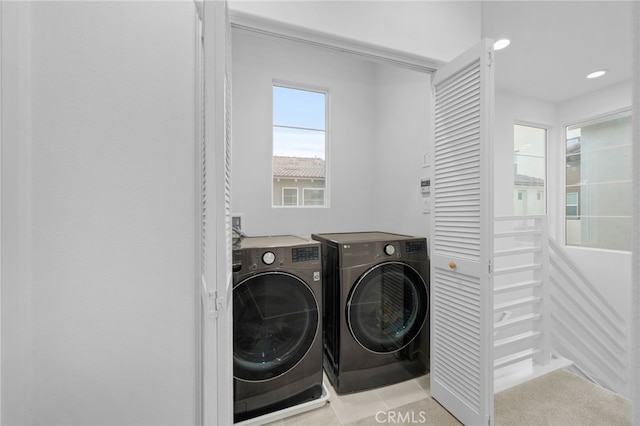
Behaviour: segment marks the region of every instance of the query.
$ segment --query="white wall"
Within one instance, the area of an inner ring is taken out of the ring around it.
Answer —
[[[244,214],[242,229],[248,235],[272,235],[283,234],[306,235],[318,232],[338,232],[350,230],[368,230],[375,228],[373,187],[371,181],[375,172],[373,148],[375,144],[374,124],[375,120],[375,98],[372,89],[375,79],[375,68],[373,64],[277,39],[265,38],[246,31],[233,30],[233,115],[232,182],[232,211]],[[330,109],[327,166],[329,208],[273,208],[271,195],[272,117],[272,87],[274,78],[329,89]]]
[[[376,131],[377,143],[375,172],[376,212],[376,219],[382,229],[391,232],[428,237],[430,215],[423,213],[422,195],[420,191],[420,178],[429,178],[428,169],[423,167],[423,154],[429,151],[429,142],[431,138],[432,103],[431,75],[390,66],[380,66],[377,73],[377,108]]]
[[[3,258],[3,336],[2,424],[63,424],[158,425],[195,424],[196,415],[195,217],[194,146],[194,6],[192,2],[41,2],[21,5],[25,25],[3,42],[10,44],[24,38],[18,57],[2,59],[19,62],[30,72],[21,76],[24,91],[4,100],[3,110],[11,100],[28,132],[15,132],[12,139],[3,137],[3,214],[3,227],[24,231],[3,237],[3,253],[14,250],[14,259]],[[28,332],[17,339],[16,329]]]
[[[428,75],[371,62],[286,41],[260,36],[236,29],[233,33],[233,127],[232,210],[243,215],[243,231],[248,235],[266,235],[285,234],[308,235],[312,233],[381,230],[426,235],[427,223],[421,209],[419,186],[422,169],[422,154],[428,144],[430,93]],[[271,179],[272,89],[273,79],[282,80],[328,88],[330,106],[328,172],[328,208],[272,208],[271,203]]]
[[[479,41],[481,20],[481,2],[471,1],[316,1],[229,0],[229,9],[296,25],[304,28],[331,34],[350,39],[410,53],[438,61],[449,61]]]

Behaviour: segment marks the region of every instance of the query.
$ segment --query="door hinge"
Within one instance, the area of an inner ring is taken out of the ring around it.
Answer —
[[[217,318],[218,314],[218,306],[217,301],[218,299],[217,294],[217,290],[215,291],[209,291],[208,294],[207,300],[207,304],[206,304],[209,317],[212,319]]]
[[[493,267],[492,262],[490,259],[488,262],[488,274],[492,274],[493,272]]]
[[[494,55],[493,57],[494,52],[493,51],[489,51],[487,52],[488,56],[488,60],[487,65],[490,69],[492,67],[494,59]]]
[[[225,298],[221,297],[218,297],[218,293],[216,289],[215,291],[209,291],[207,294],[206,306],[209,317],[213,319],[217,318],[218,312],[224,310],[226,305],[225,302]]]
[[[226,306],[226,298],[218,296],[218,291],[216,290],[209,291],[207,288],[207,284],[204,276],[201,276],[201,294],[202,304],[209,318],[214,319],[218,317],[218,312],[224,310]]]

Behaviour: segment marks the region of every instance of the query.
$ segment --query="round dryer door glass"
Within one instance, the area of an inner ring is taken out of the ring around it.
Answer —
[[[426,284],[418,272],[408,265],[398,262],[389,262],[377,265],[363,274],[352,289],[347,305],[347,317],[350,330],[357,342],[365,348],[375,353],[391,353],[400,350],[409,344],[420,332],[427,318],[429,301]]]
[[[296,276],[280,272],[270,272],[256,275],[246,279],[235,286],[233,292],[234,339],[233,352],[235,378],[247,381],[262,381],[275,378],[285,373],[301,361],[311,346],[318,332],[319,322],[318,305],[313,293],[307,284]]]

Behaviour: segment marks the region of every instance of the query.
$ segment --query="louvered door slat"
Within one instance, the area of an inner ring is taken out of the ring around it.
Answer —
[[[487,98],[492,96],[491,70],[487,60],[491,50],[489,42],[485,41],[438,71],[434,79],[435,97],[435,116],[433,154],[432,279],[432,356],[431,387],[432,395],[465,424],[491,424],[493,408],[493,386],[490,331],[492,324],[490,264],[491,260],[492,231],[490,185],[490,159],[487,136],[489,127]]]

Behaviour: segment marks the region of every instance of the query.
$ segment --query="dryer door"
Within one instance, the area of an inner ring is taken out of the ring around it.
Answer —
[[[347,304],[347,319],[349,328],[355,340],[367,350],[377,353],[390,353],[398,351],[411,343],[420,332],[426,321],[429,305],[427,286],[418,272],[409,265],[399,262],[386,262],[371,268],[360,277],[351,291]]]
[[[236,379],[247,381],[263,381],[273,379],[282,375],[298,364],[304,357],[313,343],[319,328],[319,313],[317,301],[311,288],[301,279],[291,274],[280,272],[266,272],[249,277],[235,286],[233,291],[234,339],[233,351],[234,375]]]

